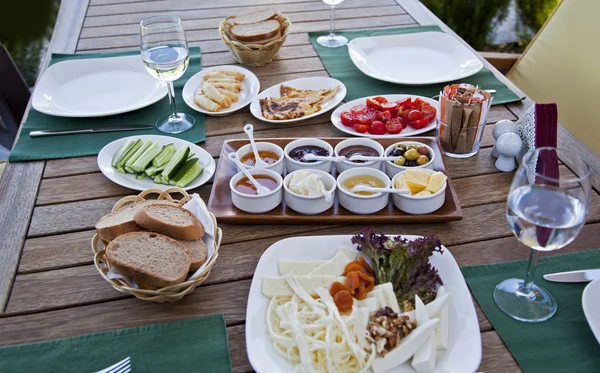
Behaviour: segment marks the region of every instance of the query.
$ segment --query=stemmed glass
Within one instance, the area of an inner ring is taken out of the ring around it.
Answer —
[[[348,39],[345,37],[334,33],[335,29],[334,25],[335,21],[335,6],[340,4],[345,0],[323,0],[324,4],[330,5],[330,34],[326,36],[321,36],[317,38],[317,42],[322,46],[332,48],[340,47],[345,45],[348,43]]]
[[[539,252],[557,250],[573,241],[585,223],[589,207],[591,188],[591,166],[573,150],[564,150],[548,147],[542,147],[528,152],[523,158],[522,162],[515,175],[508,196],[507,219],[514,234],[521,242],[532,249],[525,279],[508,279],[498,284],[493,293],[495,302],[502,311],[515,319],[526,322],[540,322],[551,318],[557,310],[556,301],[548,291],[534,282],[534,278]],[[559,167],[559,159],[569,159],[568,170],[561,175]]]
[[[140,45],[142,59],[149,73],[154,77],[162,81],[167,82],[171,109],[171,115],[158,119],[155,125],[159,131],[167,133],[180,133],[189,129],[195,125],[195,119],[190,115],[177,112],[173,82],[181,77],[187,69],[189,61],[189,52],[185,35],[179,17],[166,15],[158,15],[145,18],[140,22]]]

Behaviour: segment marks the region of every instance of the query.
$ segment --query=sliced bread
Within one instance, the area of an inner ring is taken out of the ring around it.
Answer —
[[[171,205],[176,206],[176,204],[165,200],[144,200],[144,201],[128,204],[123,206],[116,212],[107,215],[95,224],[96,231],[100,239],[105,242],[109,242],[111,241],[120,235],[132,232],[140,231],[144,230],[136,224],[134,218],[136,212],[145,206],[161,204],[162,205]]]
[[[271,39],[280,34],[280,23],[276,20],[269,20],[255,23],[236,25],[230,28],[231,35],[238,41],[246,43],[259,42],[267,39]]]
[[[186,279],[192,261],[190,251],[183,245],[175,240],[160,234],[149,232],[135,232],[121,235],[116,238],[107,246],[105,255],[109,263],[121,274],[133,278],[142,289],[157,289],[181,283]]]
[[[207,247],[205,243],[201,240],[186,241],[188,240],[176,240],[185,246],[190,252],[192,257],[192,261],[190,269],[193,272],[200,268],[207,258]]]
[[[248,24],[255,23],[272,19],[276,18],[278,14],[275,10],[264,10],[246,14],[239,15],[233,18],[234,24]]]
[[[168,236],[174,238],[182,240],[200,240],[204,234],[204,228],[197,218],[189,211],[178,206],[170,205],[148,205],[138,210],[135,214],[134,218],[136,223],[143,228],[153,232],[157,232]]]

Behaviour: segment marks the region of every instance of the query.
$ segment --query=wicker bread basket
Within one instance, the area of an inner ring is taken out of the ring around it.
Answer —
[[[219,29],[221,37],[225,44],[233,55],[235,60],[242,64],[250,66],[264,66],[273,60],[286,39],[291,27],[291,23],[286,16],[281,15],[280,23],[283,25],[282,35],[280,38],[263,45],[259,44],[242,43],[231,39],[228,36],[230,27],[234,25],[226,19],[220,23]]]
[[[110,264],[105,257],[105,252],[106,244],[100,240],[97,234],[92,238],[91,245],[94,254],[94,263],[96,268],[103,278],[113,286],[117,290],[124,293],[131,294],[139,299],[161,303],[166,302],[173,302],[192,292],[194,289],[205,281],[217,259],[219,248],[222,238],[222,233],[221,229],[217,227],[217,222],[215,216],[211,213],[209,213],[214,223],[214,253],[208,260],[204,269],[200,272],[195,274],[185,282],[156,290],[149,290],[133,288],[123,279],[112,279],[108,278],[107,274],[110,269]],[[158,200],[166,200],[177,203],[181,206],[191,199],[191,196],[181,188],[173,187],[164,191],[156,188],[146,190],[135,196],[127,196],[118,201],[113,208],[111,212],[116,212],[124,205],[130,203],[144,200],[147,195],[158,194]],[[184,196],[179,200],[173,198],[172,194],[179,194]]]

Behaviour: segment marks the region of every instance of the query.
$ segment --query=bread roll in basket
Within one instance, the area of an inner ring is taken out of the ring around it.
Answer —
[[[175,301],[190,293],[197,287],[205,281],[217,259],[223,232],[218,228],[216,218],[209,211],[207,219],[212,220],[214,228],[209,238],[206,231],[203,240],[212,243],[211,247],[207,247],[207,254],[206,261],[197,271],[189,273],[187,279],[180,283],[154,290],[136,288],[124,279],[109,275],[112,266],[106,258],[107,242],[101,240],[98,234],[93,235],[91,246],[94,253],[94,264],[100,275],[118,291],[133,295],[138,299],[162,303]],[[172,202],[182,207],[193,198],[186,191],[177,187],[172,187],[164,191],[156,188],[146,190],[135,196],[127,196],[118,201],[112,209],[112,214],[134,202],[141,202],[157,195],[156,199]]]

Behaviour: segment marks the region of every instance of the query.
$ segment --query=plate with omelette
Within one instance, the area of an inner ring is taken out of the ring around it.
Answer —
[[[258,78],[250,71],[238,66],[229,65],[206,68],[193,76],[187,81],[183,89],[182,94],[184,100],[188,106],[195,110],[207,115],[216,116],[222,116],[230,114],[243,108],[249,104],[258,94],[260,90],[260,84]]]
[[[309,77],[292,80],[272,86],[259,94],[252,102],[250,106],[250,111],[256,118],[269,123],[287,123],[296,122],[311,118],[324,113],[336,107],[346,96],[346,87],[338,80],[327,77]]]

